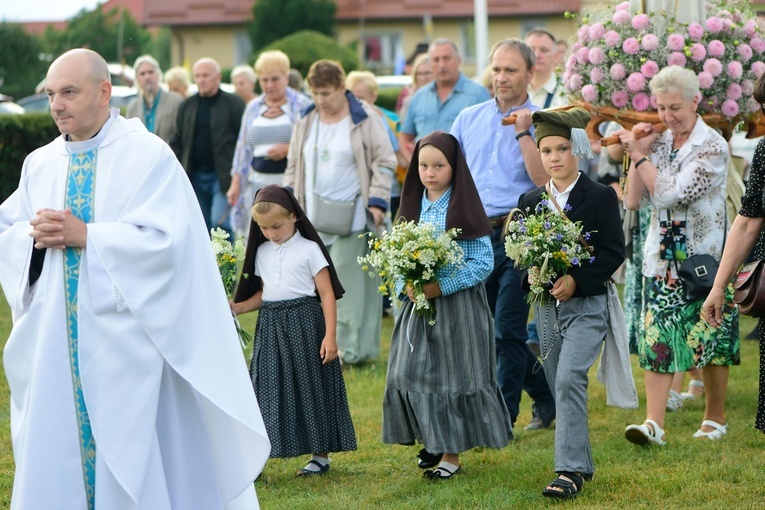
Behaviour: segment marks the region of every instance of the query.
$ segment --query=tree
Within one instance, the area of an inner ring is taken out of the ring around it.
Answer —
[[[44,75],[48,62],[41,59],[42,47],[40,40],[36,37],[26,33],[21,25],[12,23],[0,22],[0,48],[4,48],[0,54],[0,92],[18,99],[34,93],[35,85],[41,80]]]
[[[256,0],[253,9],[253,21],[249,23],[248,27],[254,50],[259,50],[274,41],[301,30],[312,30],[329,36],[333,35],[336,10],[337,6],[334,0]]]
[[[357,54],[348,48],[341,46],[332,38],[314,31],[304,30],[275,41],[254,54],[251,58],[251,64],[253,64],[261,52],[271,50],[281,50],[289,57],[291,66],[299,70],[303,76],[306,76],[310,67],[316,60],[327,59],[338,61],[347,73],[358,68],[358,61]]]
[[[56,56],[60,55],[69,49],[83,47],[91,49],[97,52],[109,62],[119,62],[121,57],[126,63],[131,63],[147,49],[151,37],[149,32],[140,27],[128,11],[116,8],[103,12],[102,4],[91,11],[82,10],[69,21],[66,30],[58,31],[48,27],[45,32],[43,38],[46,50]],[[120,30],[123,31],[120,39]]]

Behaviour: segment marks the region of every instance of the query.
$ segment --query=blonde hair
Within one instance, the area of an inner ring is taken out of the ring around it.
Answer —
[[[251,66],[247,65],[236,66],[231,72],[230,75],[231,81],[239,75],[243,75],[247,77],[251,83],[255,84],[257,82],[257,78],[255,70]]]
[[[290,70],[290,61],[288,56],[283,52],[279,50],[272,50],[261,53],[254,64],[255,72],[259,74],[275,69],[275,70],[284,75],[288,75]]]
[[[346,89],[351,90],[358,84],[364,84],[372,95],[376,95],[378,92],[378,84],[375,75],[369,71],[351,71],[346,77],[345,83]]]
[[[164,82],[168,83],[172,81],[178,81],[184,85],[188,86],[190,81],[188,71],[183,67],[178,66],[168,69],[164,74]]]
[[[255,202],[251,210],[251,217],[257,222],[256,216],[260,215],[261,216],[273,212],[288,217],[289,217],[295,214],[293,212],[274,202],[263,201],[259,202]]]

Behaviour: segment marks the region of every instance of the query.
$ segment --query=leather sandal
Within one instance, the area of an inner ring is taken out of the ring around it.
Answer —
[[[449,479],[458,474],[461,473],[461,467],[457,467],[453,472],[443,466],[439,466],[436,470],[428,470],[424,471],[423,475],[427,478],[434,480],[444,480]]]
[[[316,465],[319,469],[318,471],[315,471],[307,469],[306,470],[307,466],[297,471],[296,476],[303,477],[308,477],[318,475],[325,475],[329,471],[330,467],[329,463],[323,465],[315,460],[312,459],[308,461],[308,465],[312,464]]]
[[[419,460],[418,463],[418,467],[422,469],[429,469],[435,467],[441,461],[443,454],[441,453],[430,453],[424,448],[420,450],[417,456]]]
[[[545,497],[564,499],[569,499],[574,498],[582,491],[584,483],[585,477],[580,474],[569,472],[559,472],[558,475],[542,492]],[[567,480],[561,477],[566,477],[571,480]]]
[[[717,440],[721,439],[723,435],[727,433],[728,424],[722,425],[712,420],[702,420],[702,427],[708,426],[714,429],[708,432],[704,432],[701,428],[694,433],[693,437],[702,437],[706,438],[710,440]]]
[[[642,446],[649,444],[651,442],[661,446],[665,445],[666,443],[664,439],[665,435],[663,428],[659,427],[655,420],[647,419],[644,423],[639,425],[637,424],[629,425],[625,430],[625,436],[627,440],[635,444]]]

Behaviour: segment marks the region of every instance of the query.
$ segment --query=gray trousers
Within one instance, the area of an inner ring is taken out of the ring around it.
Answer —
[[[544,361],[543,367],[547,381],[555,398],[556,414],[555,443],[555,472],[577,472],[587,475],[594,474],[594,469],[589,438],[587,398],[588,372],[599,355],[608,325],[607,296],[575,297],[556,307],[554,299],[548,306],[534,308]]]

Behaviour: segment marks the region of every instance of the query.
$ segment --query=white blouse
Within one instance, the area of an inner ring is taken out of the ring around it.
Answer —
[[[262,297],[264,301],[279,301],[317,295],[314,278],[328,263],[317,243],[303,237],[297,230],[294,236],[280,245],[269,241],[260,246],[256,255],[255,268],[255,274],[263,279],[263,293]]]

